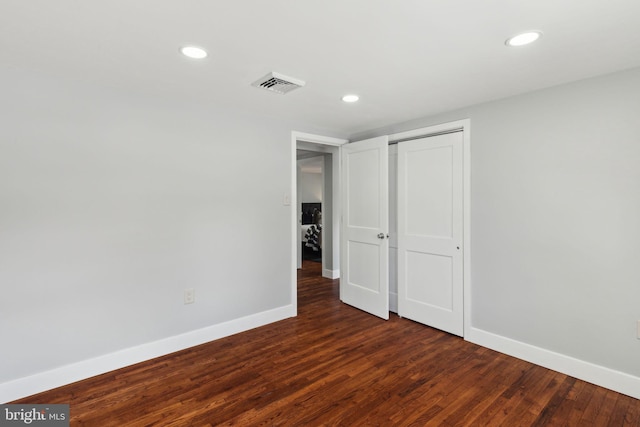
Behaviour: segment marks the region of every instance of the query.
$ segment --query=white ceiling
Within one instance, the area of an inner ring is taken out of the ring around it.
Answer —
[[[640,66],[640,0],[283,0],[163,0],[1,0],[0,5],[0,67],[30,70],[117,88],[152,96],[293,119],[346,135],[491,100],[593,76]],[[306,86],[283,96],[249,86],[271,70],[307,81]],[[538,43],[522,48],[508,48],[503,43],[508,36],[529,29],[541,30],[545,35]],[[180,56],[178,49],[189,42],[207,48],[210,57],[200,62]],[[362,100],[355,104],[343,104],[340,96],[351,92],[359,94]]]

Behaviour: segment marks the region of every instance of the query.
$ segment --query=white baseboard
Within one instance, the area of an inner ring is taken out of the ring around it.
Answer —
[[[289,305],[218,324],[160,340],[75,363],[51,370],[0,384],[0,402],[5,403],[58,387],[128,366],[218,339],[291,317],[296,315],[294,306]]]
[[[330,279],[336,279],[340,277],[340,270],[334,270],[324,269],[323,268],[322,277]]]
[[[398,294],[396,293],[390,292],[389,295],[389,310],[397,314],[398,312]]]
[[[640,377],[638,377],[548,350],[472,327],[469,331],[465,331],[465,340],[535,364],[623,394],[640,399]]]

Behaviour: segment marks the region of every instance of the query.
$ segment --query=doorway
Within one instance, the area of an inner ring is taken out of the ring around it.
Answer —
[[[462,213],[455,220],[461,223],[463,232],[455,241],[455,253],[462,261],[462,268],[454,283],[462,284],[461,292],[456,291],[456,312],[462,311],[461,322],[463,329],[453,332],[462,336],[471,329],[471,316],[470,173],[470,119],[463,120],[441,124],[385,136],[388,141],[380,146],[379,155],[369,155],[369,147],[363,146],[368,141],[361,141],[341,147],[349,141],[333,138],[292,132],[292,159],[296,159],[296,149],[307,147],[319,150],[332,150],[333,202],[332,217],[335,222],[332,238],[335,277],[342,277],[340,284],[340,297],[342,301],[366,311],[369,305],[379,308],[383,318],[388,315],[390,294],[400,295],[387,289],[381,290],[382,286],[373,286],[388,280],[390,266],[392,278],[398,275],[397,265],[389,265],[396,257],[382,256],[384,251],[376,251],[373,243],[359,240],[358,233],[367,227],[361,226],[350,234],[346,231],[342,239],[338,233],[342,225],[341,212],[346,210],[345,221],[355,224],[355,220],[364,221],[373,234],[366,236],[388,248],[390,241],[397,237],[397,230],[390,230],[387,221],[377,221],[378,227],[373,227],[366,214],[375,206],[380,209],[378,217],[383,218],[390,208],[379,201],[385,198],[383,188],[388,177],[388,155],[387,144],[400,143],[462,131],[462,138],[456,149],[462,156],[461,173],[455,173],[462,184],[460,192]],[[293,309],[297,314],[297,249],[300,243],[299,236],[298,208],[297,203],[292,203],[292,276],[291,280]],[[437,263],[441,258],[430,258],[429,262],[433,264],[428,273],[441,278],[449,278],[444,272],[449,270]],[[423,264],[414,262],[419,268],[410,271],[414,283],[418,283],[424,275],[419,273]],[[297,165],[292,160],[292,195],[296,194]],[[345,199],[347,193],[353,193],[358,204],[355,209],[344,208],[351,205],[350,199]],[[371,174],[371,170],[377,170],[387,178],[374,179]],[[440,303],[449,297],[442,287],[438,296]],[[344,283],[352,284],[353,293],[348,295],[343,288]],[[377,290],[376,294],[380,301],[369,301],[372,288]],[[369,185],[372,179],[381,184],[377,186]],[[430,177],[435,182],[445,181],[437,177]],[[370,275],[371,265],[378,275]],[[350,250],[339,249],[341,244],[347,246]],[[374,257],[380,261],[376,263],[369,262]],[[362,155],[357,152],[358,146],[363,149]],[[348,246],[348,238],[356,242]],[[376,162],[380,162],[380,167],[373,167]],[[441,176],[446,176],[446,171],[441,171]],[[415,288],[409,288],[416,295]],[[351,153],[352,158],[348,158],[347,153]],[[446,205],[440,202],[439,207]],[[359,172],[351,176],[353,171]]]
[[[300,226],[300,243],[297,255],[299,270],[302,265],[302,261],[309,261],[320,263],[325,269],[332,269],[331,260],[331,238],[332,219],[330,214],[325,220],[323,216],[324,210],[331,212],[331,154],[321,153],[307,150],[297,149],[297,213]],[[329,238],[323,238],[328,231]],[[328,248],[324,248],[325,243],[329,243]],[[318,275],[322,275],[321,268]]]
[[[297,313],[297,272],[301,266],[302,234],[301,219],[302,205],[298,183],[298,151],[323,158],[323,166],[322,225],[322,276],[331,279],[336,279],[340,277],[340,255],[339,251],[340,239],[340,191],[339,187],[340,161],[339,147],[348,142],[348,140],[324,136],[309,134],[293,131],[291,149],[292,162],[291,179],[292,184],[291,199],[292,239],[291,245],[292,251],[291,285],[292,293],[292,305]]]

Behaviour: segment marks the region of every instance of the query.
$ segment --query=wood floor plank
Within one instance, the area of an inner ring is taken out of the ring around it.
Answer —
[[[615,406],[620,395],[619,394],[609,390],[607,390],[605,394],[603,404],[600,406],[598,414],[594,421],[594,425],[599,426],[608,425],[612,425],[613,420],[612,416],[613,410]]]
[[[298,280],[298,316],[26,398],[14,403],[70,403],[72,426],[122,427],[155,426],[352,426],[369,425],[392,426],[531,426],[535,425],[600,426],[612,425],[640,426],[640,401],[470,343],[443,332],[394,315],[384,321],[339,302],[339,281],[320,278],[321,264],[305,261]]]

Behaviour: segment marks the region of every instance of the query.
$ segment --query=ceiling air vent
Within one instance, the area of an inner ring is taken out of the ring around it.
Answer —
[[[293,90],[306,85],[304,81],[286,76],[275,72],[271,72],[253,83],[252,86],[260,88],[281,94],[285,94]]]

